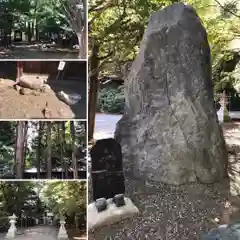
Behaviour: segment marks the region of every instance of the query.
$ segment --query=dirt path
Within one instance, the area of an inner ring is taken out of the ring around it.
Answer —
[[[43,93],[38,93],[34,92],[31,94],[22,95],[17,92],[12,86],[14,82],[11,80],[3,79],[5,80],[0,81],[0,118],[3,119],[40,119],[44,118],[43,110],[48,102],[48,107],[50,111],[49,118],[56,119],[64,119],[75,118],[82,119],[86,118],[86,83],[83,81],[75,82],[75,83],[67,81],[53,81],[49,84],[51,88],[47,92]],[[72,106],[69,106],[57,98],[56,93],[62,90],[67,93],[76,93],[80,94],[82,98],[80,102]]]
[[[52,226],[37,225],[37,226],[26,228],[28,229],[19,229],[17,230],[17,234],[14,240],[56,240],[58,239],[57,234],[58,236],[58,229]],[[67,232],[69,239],[70,240],[87,240],[87,237],[85,233],[80,233],[82,232],[76,233],[76,230],[73,231],[67,231]],[[4,240],[6,235],[6,233],[1,233],[0,236],[0,240]]]
[[[229,160],[235,164],[230,164],[231,168],[228,170],[234,174],[230,181],[226,179],[223,183],[207,184],[203,185],[198,183],[187,185],[183,185],[178,187],[161,184],[157,186],[153,183],[146,183],[126,178],[125,182],[127,190],[126,195],[130,196],[133,201],[139,209],[141,213],[138,217],[126,220],[108,227],[104,227],[89,234],[89,240],[104,240],[106,236],[112,236],[114,240],[122,239],[127,240],[194,240],[198,240],[200,235],[221,224],[234,222],[240,219],[240,198],[236,196],[231,196],[234,186],[237,182],[235,177],[240,175],[240,173],[237,169],[240,163],[240,143],[239,139],[240,133],[240,123],[228,124],[223,126],[224,134],[229,150]],[[90,183],[89,189],[91,189],[91,180]],[[91,191],[89,196],[91,199]]]
[[[54,49],[42,49],[37,45],[22,45],[18,46],[13,47],[15,48],[8,49],[4,48],[0,49],[0,59],[66,59],[78,59],[78,51],[74,50],[62,49],[52,48]]]

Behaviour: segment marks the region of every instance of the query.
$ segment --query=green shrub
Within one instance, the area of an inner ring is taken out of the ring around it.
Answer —
[[[117,88],[104,88],[100,90],[99,95],[99,103],[98,108],[101,112],[112,113],[123,113],[125,104],[124,90],[121,86]]]

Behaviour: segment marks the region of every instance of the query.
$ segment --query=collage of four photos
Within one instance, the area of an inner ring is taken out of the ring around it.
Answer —
[[[25,240],[204,240],[240,240],[240,36],[240,2],[228,0],[82,0],[0,0],[0,239]]]

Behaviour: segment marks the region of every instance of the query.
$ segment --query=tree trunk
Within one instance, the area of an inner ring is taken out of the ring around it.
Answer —
[[[31,35],[33,38],[33,40],[35,36],[33,35],[35,35],[34,26],[34,22],[32,22],[31,27]]]
[[[44,122],[40,121],[39,122],[38,137],[38,141],[37,156],[37,178],[40,179],[41,162],[41,143],[43,132]]]
[[[72,142],[72,161],[73,173],[74,179],[78,179],[78,165],[76,155],[76,137],[75,130],[74,121],[70,121],[70,127]]]
[[[99,49],[99,45],[95,43],[93,47],[91,59],[90,73],[92,71],[95,73],[91,75],[89,81],[89,94],[88,113],[88,137],[89,141],[93,140],[94,131],[95,123],[95,119],[97,104],[98,96],[99,82],[98,78],[99,76],[99,72],[98,68],[99,66],[99,62],[100,62],[98,57]]]
[[[61,123],[60,121],[57,125],[57,143],[59,147],[58,150],[60,150],[60,155],[61,171],[61,178],[64,179],[64,171],[63,156],[63,149],[62,142],[63,144],[62,132],[60,131],[60,127]]]
[[[65,137],[65,131],[66,131],[65,127],[65,123],[63,120],[62,125],[62,147],[61,145],[62,152],[64,155],[65,149],[65,142],[66,144]],[[65,179],[68,179],[68,162],[67,162],[63,159],[63,163],[64,167],[65,174],[63,175],[65,175]],[[62,159],[63,157],[63,156],[62,154]]]
[[[24,123],[24,145],[23,156],[23,160],[22,171],[24,174],[25,170],[26,159],[27,149],[27,135],[28,127],[28,123],[26,120]]]
[[[83,23],[84,25],[82,30],[82,34],[81,41],[82,41],[81,45],[83,50],[82,51],[82,58],[85,59],[87,58],[88,39],[87,35],[88,29],[88,21],[87,23],[88,15],[87,7],[88,1],[86,0],[82,0],[84,11]]]
[[[87,39],[86,28],[85,26],[81,33],[77,33],[77,35],[79,46],[79,56],[78,54],[79,59],[86,59],[87,55],[86,57]]]
[[[18,179],[22,179],[23,177],[23,159],[24,153],[23,155],[24,149],[24,123],[23,121],[19,121],[17,124],[16,141],[15,158],[15,170],[16,178]]]
[[[35,29],[36,41],[39,41],[39,31],[38,24],[36,24]]]
[[[52,141],[51,134],[52,124],[51,122],[47,122],[47,148],[46,146],[47,150],[47,179],[51,179],[52,177],[52,161],[51,157],[52,153]]]
[[[28,42],[31,43],[32,37],[31,27],[31,23],[29,21],[28,24]]]

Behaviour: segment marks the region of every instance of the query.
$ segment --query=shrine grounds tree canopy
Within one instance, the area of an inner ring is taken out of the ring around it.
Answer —
[[[15,182],[0,182],[0,227],[2,227],[9,224],[9,219],[7,218],[14,213],[19,219],[22,213],[28,217],[41,217],[46,208],[52,211],[54,215],[58,217],[65,216],[70,218],[76,215],[81,215],[86,213],[86,182],[77,182],[47,181],[30,182],[27,181],[23,182],[17,181]]]
[[[86,43],[86,1],[84,0],[2,0],[0,3],[0,29],[2,37],[7,34],[10,34],[17,30],[27,33],[29,42],[31,42],[33,35],[37,41],[41,38],[43,38],[45,33],[58,34],[61,32],[77,35],[78,41],[80,47],[79,54],[82,58],[86,53],[85,47]]]
[[[111,74],[121,70],[123,64],[134,59],[139,51],[139,45],[146,27],[150,14],[175,2],[181,2],[176,0],[158,0],[144,1],[140,0],[132,1],[111,1],[89,0],[89,29],[90,63],[92,66],[90,76],[96,73],[93,68],[96,64],[101,75]],[[192,5],[196,10],[202,21],[208,33],[208,41],[210,42],[213,64],[213,68],[215,68],[219,60],[224,57],[229,57],[226,52],[231,41],[240,34],[238,27],[240,22],[239,7],[237,1],[232,1],[222,4],[216,0],[185,0],[184,3]]]

